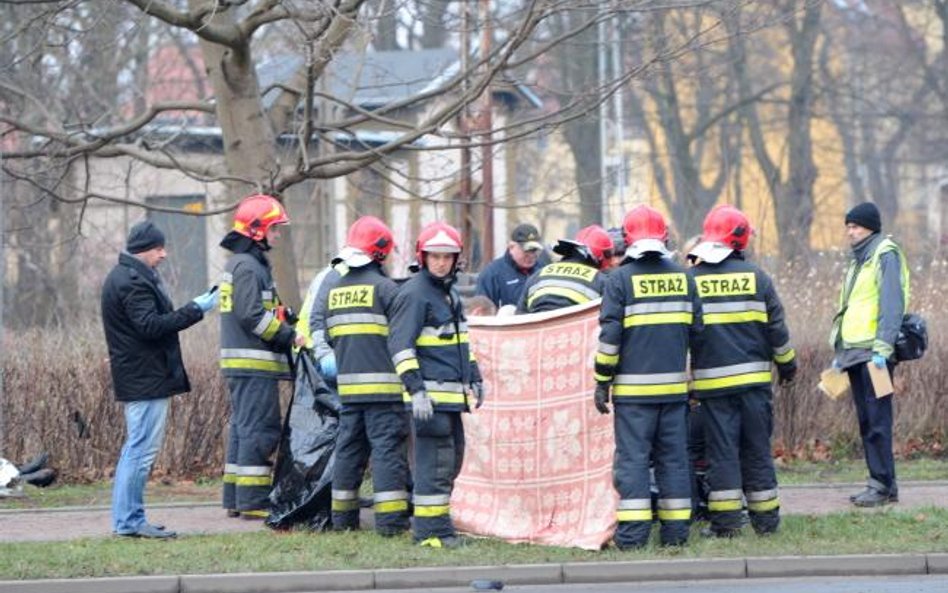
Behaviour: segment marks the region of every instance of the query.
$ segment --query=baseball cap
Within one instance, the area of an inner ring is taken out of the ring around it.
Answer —
[[[540,241],[540,237],[539,232],[535,226],[527,223],[522,223],[515,227],[511,234],[511,240],[519,244],[524,251],[544,250],[544,246]]]

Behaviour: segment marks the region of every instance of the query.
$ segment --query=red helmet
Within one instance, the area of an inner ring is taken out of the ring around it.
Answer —
[[[424,265],[423,253],[426,252],[459,254],[463,249],[463,242],[459,231],[446,223],[438,221],[425,226],[420,233],[416,245],[416,257],[419,264]]]
[[[667,224],[663,215],[656,209],[644,204],[635,207],[626,213],[623,222],[624,237],[627,245],[631,246],[638,241],[645,239],[651,239],[663,242],[667,240],[668,234]]]
[[[613,253],[613,242],[607,231],[598,225],[590,225],[580,230],[576,236],[576,241],[582,244],[587,248],[589,253],[600,268],[608,267]]]
[[[347,246],[361,251],[373,260],[379,262],[384,261],[394,247],[394,241],[391,229],[381,220],[373,216],[363,216],[356,220],[349,228],[346,241]]]
[[[733,206],[723,204],[715,207],[709,212],[704,221],[702,241],[710,243],[720,243],[734,250],[743,250],[747,248],[752,231],[749,220],[745,214]]]
[[[233,229],[240,234],[250,238],[255,241],[262,241],[266,236],[267,232],[271,226],[286,224],[290,222],[289,218],[283,205],[274,197],[263,194],[256,194],[245,198],[240,203],[235,211]]]

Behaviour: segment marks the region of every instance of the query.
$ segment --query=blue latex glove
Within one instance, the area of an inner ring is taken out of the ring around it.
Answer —
[[[877,368],[881,369],[886,367],[886,359],[882,354],[874,353],[872,357],[872,362]]]
[[[326,379],[336,379],[337,375],[337,367],[334,352],[330,352],[319,360],[320,374]]]
[[[834,357],[831,363],[831,368],[838,370],[842,370],[839,362],[837,358]]]
[[[208,291],[194,298],[193,302],[201,308],[202,312],[206,313],[218,305],[219,297],[219,293],[216,286]]]

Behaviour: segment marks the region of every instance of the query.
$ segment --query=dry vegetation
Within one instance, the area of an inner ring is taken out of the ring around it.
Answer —
[[[120,406],[113,401],[103,339],[97,321],[65,331],[35,330],[8,336],[4,351],[4,441],[0,447],[4,456],[17,461],[41,450],[49,450],[54,464],[68,481],[87,480],[108,476],[113,468],[124,429]],[[776,454],[781,457],[820,460],[858,455],[858,437],[852,404],[846,399],[832,403],[815,390],[819,372],[828,364],[832,354],[825,340],[838,288],[841,264],[839,259],[825,260],[808,269],[787,268],[774,275],[786,309],[801,368],[795,385],[776,391]],[[943,364],[948,342],[940,328],[948,316],[942,308],[940,289],[948,279],[948,264],[935,262],[914,266],[912,309],[928,318],[931,343],[925,359],[900,366],[896,375],[897,393],[896,436],[898,454],[903,457],[919,455],[942,456],[948,427],[948,364]],[[219,474],[227,416],[226,391],[216,365],[217,347],[216,323],[212,320],[182,334],[187,364],[193,388],[192,394],[176,398],[171,413],[170,428],[156,472],[178,477]]]

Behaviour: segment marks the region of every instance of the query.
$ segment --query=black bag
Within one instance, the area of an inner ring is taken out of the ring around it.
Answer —
[[[928,341],[927,326],[925,321],[919,314],[909,313],[904,316],[894,348],[896,362],[920,359],[927,349]]]

